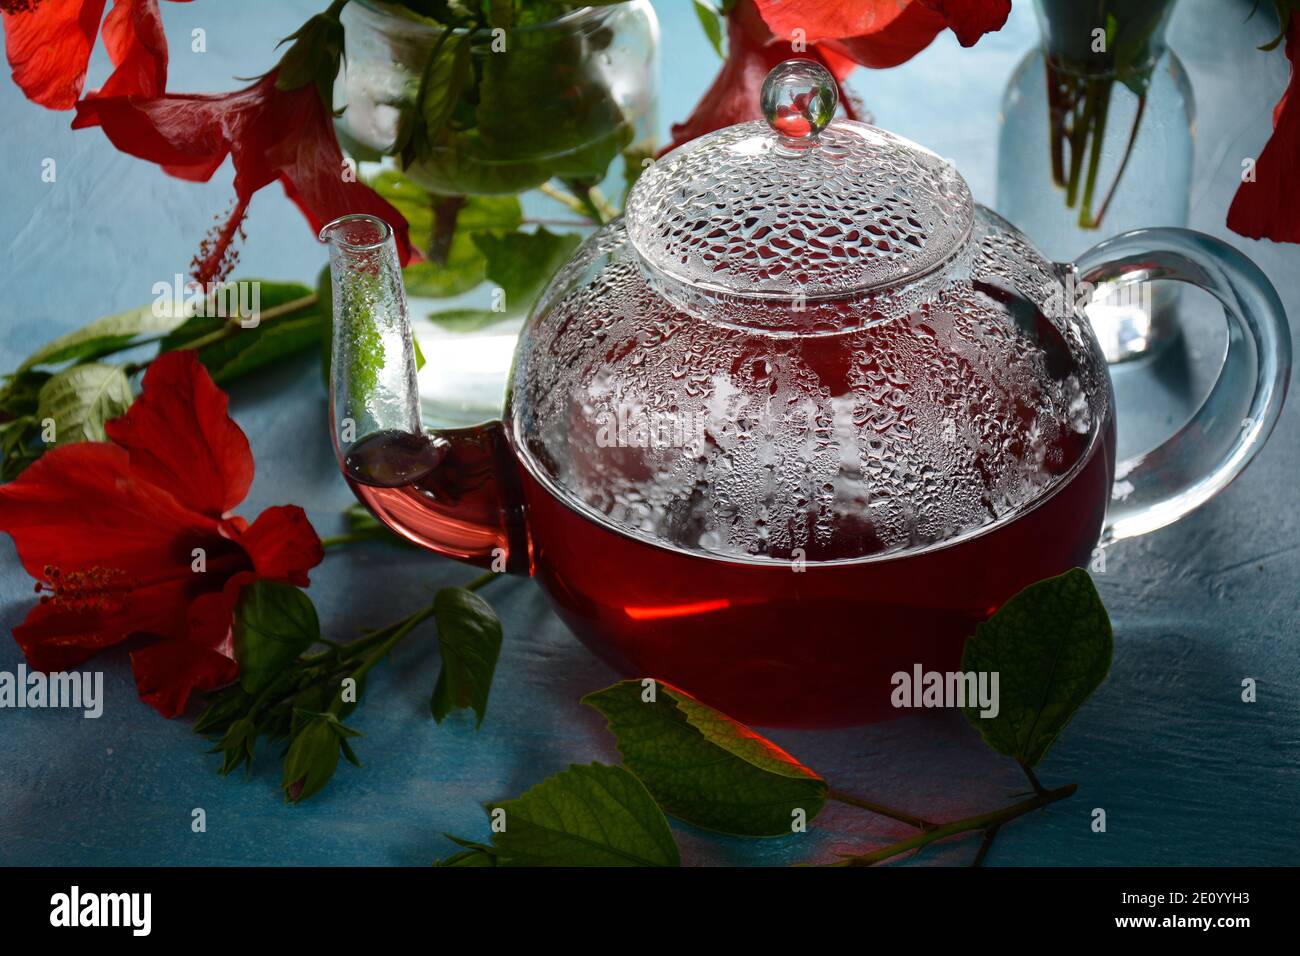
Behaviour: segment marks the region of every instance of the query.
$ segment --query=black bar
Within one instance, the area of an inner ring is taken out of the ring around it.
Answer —
[[[587,930],[607,926],[651,938],[675,926],[708,925],[763,941],[764,927],[782,923],[791,932],[819,934],[819,926],[832,923],[865,942],[884,932],[915,933],[918,945],[946,937],[993,941],[1002,933],[1045,932],[1044,941],[1107,935],[1176,938],[1196,935],[1229,941],[1250,930],[1283,930],[1295,920],[1295,873],[1288,869],[1067,869],[1063,868],[953,869],[895,867],[872,869],[731,869],[530,871],[497,869],[298,869],[292,868],[0,869],[0,931],[8,941],[34,935],[137,938],[129,917],[142,926],[143,909],[126,909],[120,895],[108,900],[106,913],[119,912],[119,927],[52,926],[52,916],[67,923],[75,885],[82,915],[101,912],[101,894],[149,894],[149,938],[241,947],[240,941],[339,944],[351,938],[374,941],[376,931],[414,933],[433,947],[450,932],[480,932],[490,939],[510,926],[527,933],[526,917],[542,919],[541,925]]]

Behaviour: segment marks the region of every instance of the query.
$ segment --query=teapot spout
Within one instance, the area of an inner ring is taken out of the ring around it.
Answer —
[[[460,428],[432,434],[423,427],[415,355],[399,258],[391,227],[376,216],[353,214],[329,222],[319,234],[329,247],[333,311],[330,387],[331,434],[336,456],[353,492],[382,522],[412,542],[446,555],[502,571],[528,572],[531,563],[517,490],[518,479],[500,421],[478,430]]]
[[[355,213],[334,220],[323,227],[319,238],[328,244],[333,304],[333,328],[330,383],[332,436],[337,457],[342,464],[364,442],[381,433],[422,436],[416,367],[399,260],[391,227],[379,218]]]

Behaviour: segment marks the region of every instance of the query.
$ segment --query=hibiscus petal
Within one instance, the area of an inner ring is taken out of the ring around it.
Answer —
[[[969,47],[975,44],[984,34],[1000,30],[1010,14],[1012,0],[921,0],[924,4],[942,16],[956,35],[961,45]]]
[[[15,82],[30,100],[51,109],[62,110],[73,106],[83,89],[87,65],[101,21],[106,0],[46,0],[20,12],[4,12],[6,53]]]
[[[218,521],[187,509],[170,493],[147,482],[134,480],[127,451],[111,444],[86,442],[52,448],[10,483],[0,487],[0,530],[13,536],[22,565],[33,578],[44,579],[46,567],[83,571],[93,568],[113,569],[138,580],[152,579],[164,572],[190,570],[190,541],[212,542],[223,547]]]
[[[296,505],[269,507],[237,538],[238,544],[245,550],[252,562],[257,577],[289,583],[302,587],[309,585],[307,571],[321,562],[324,554],[320,539],[301,508]]]
[[[137,95],[154,98],[165,92],[168,58],[168,50],[157,0],[114,0],[114,4],[103,23],[102,35],[109,58],[116,68],[103,87],[90,96],[97,97]],[[94,124],[80,111],[73,123],[73,129]]]
[[[138,631],[179,638],[187,632],[186,609],[198,593],[220,588],[231,574],[249,570],[252,563],[237,543],[224,538],[218,522],[186,508],[167,491],[133,476],[127,451],[110,444],[85,442],[53,448],[0,491],[0,529],[13,537],[22,565],[47,593],[13,634],[33,667],[58,670],[74,664]],[[205,554],[204,574],[194,572],[194,548]]]
[[[226,118],[237,119],[241,110],[253,108],[257,104],[256,87],[227,94],[170,94],[152,99],[109,97],[82,101],[76,104],[78,117],[73,126],[101,125],[110,141],[121,151],[162,165],[170,174],[193,181],[207,181],[230,153],[230,141],[223,123]]]
[[[192,350],[164,353],[151,363],[143,379],[143,392],[124,415],[105,424],[108,437],[129,452],[132,474],[172,493],[186,508],[218,519],[244,499],[253,478],[254,463],[246,436],[227,413],[228,397],[213,381]]]
[[[39,603],[32,608],[24,622],[13,629],[13,636],[31,667],[46,672],[66,671],[79,665],[99,651],[122,641],[129,635],[129,625],[118,615],[109,616],[93,610],[71,611],[51,603]]]
[[[61,671],[77,666],[97,653],[136,634],[145,633],[183,637],[187,627],[185,608],[190,596],[192,582],[178,576],[149,586],[132,588],[124,593],[100,594],[91,599],[69,600],[62,595],[35,605],[22,624],[14,628],[13,636],[31,667],[43,671]]]
[[[222,590],[201,595],[191,602],[187,612],[187,640],[234,657],[231,630],[234,609],[244,587],[257,578],[253,572],[240,572],[228,580]]]
[[[776,36],[787,38],[798,36],[810,44],[837,41],[836,46],[860,65],[875,68],[887,68],[903,63],[928,46],[943,28],[951,28],[963,46],[971,46],[985,33],[998,30],[1004,25],[1011,8],[1011,0],[861,0],[847,4],[840,0],[753,0],[766,23]]]
[[[875,69],[884,69],[899,65],[909,60],[928,46],[947,24],[941,16],[922,3],[913,2],[896,18],[875,32],[834,41],[824,41],[824,45],[840,52],[862,66]]]
[[[764,21],[776,36],[786,38],[798,36],[806,42],[815,43],[823,40],[859,37],[882,31],[916,4],[914,0],[857,0],[847,3],[842,0],[753,0]]]
[[[167,173],[194,181],[206,181],[230,154],[235,167],[236,208],[196,265],[196,278],[205,282],[220,274],[252,194],[278,179],[315,229],[346,213],[367,213],[382,218],[394,228],[403,265],[419,257],[409,241],[409,227],[399,211],[362,182],[343,177],[343,157],[334,132],[332,119],[312,84],[289,91],[276,90],[274,70],[251,87],[217,96],[170,94],[153,99],[122,97],[88,100],[78,104],[78,125],[100,124],[117,149],[161,165]]]
[[[1300,167],[1300,93],[1296,92],[1298,79],[1297,56],[1300,52],[1300,17],[1293,17],[1287,36],[1286,54],[1292,65],[1289,85],[1274,112],[1274,132],[1256,161],[1254,181],[1241,183],[1228,212],[1227,225],[1236,233],[1253,239],[1267,238],[1277,242],[1300,242],[1300,190],[1297,186],[1295,171]]]
[[[130,654],[132,667],[140,697],[166,717],[176,717],[183,713],[192,692],[211,690],[231,683],[238,675],[238,665],[232,658],[190,640],[162,640]]]
[[[314,232],[332,220],[350,213],[363,213],[378,217],[394,228],[402,265],[420,257],[410,244],[406,220],[397,209],[364,184],[344,177],[344,158],[337,141],[332,117],[311,84],[288,92],[274,91],[263,123],[272,136],[264,160],[277,170],[286,193],[308,219]],[[298,137],[288,138],[276,133],[282,126],[297,123]],[[241,159],[237,148],[236,163]]]

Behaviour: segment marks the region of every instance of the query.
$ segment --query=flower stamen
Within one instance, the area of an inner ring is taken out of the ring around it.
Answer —
[[[48,565],[43,568],[44,580],[36,583],[35,590],[42,595],[40,599],[42,604],[52,604],[61,609],[76,612],[95,611],[112,612],[122,608],[127,593],[139,584],[121,569],[97,567],[76,571],[66,571],[56,566]]]
[[[0,0],[0,11],[6,14],[13,15],[33,12],[44,0]]]

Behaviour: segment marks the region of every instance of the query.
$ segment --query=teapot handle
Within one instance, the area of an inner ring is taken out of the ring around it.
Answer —
[[[1232,246],[1203,233],[1177,228],[1152,228],[1128,232],[1094,246],[1075,263],[1083,288],[1095,287],[1097,299],[1130,284],[1162,279],[1186,282],[1205,290],[1222,303],[1228,327],[1228,344],[1222,368],[1206,399],[1186,425],[1154,450],[1118,463],[1111,503],[1101,541],[1105,543],[1144,534],[1170,524],[1203,504],[1230,483],[1258,453],[1275,425],[1284,402],[1290,374],[1291,342],[1285,311],[1274,287],[1255,264]]]

